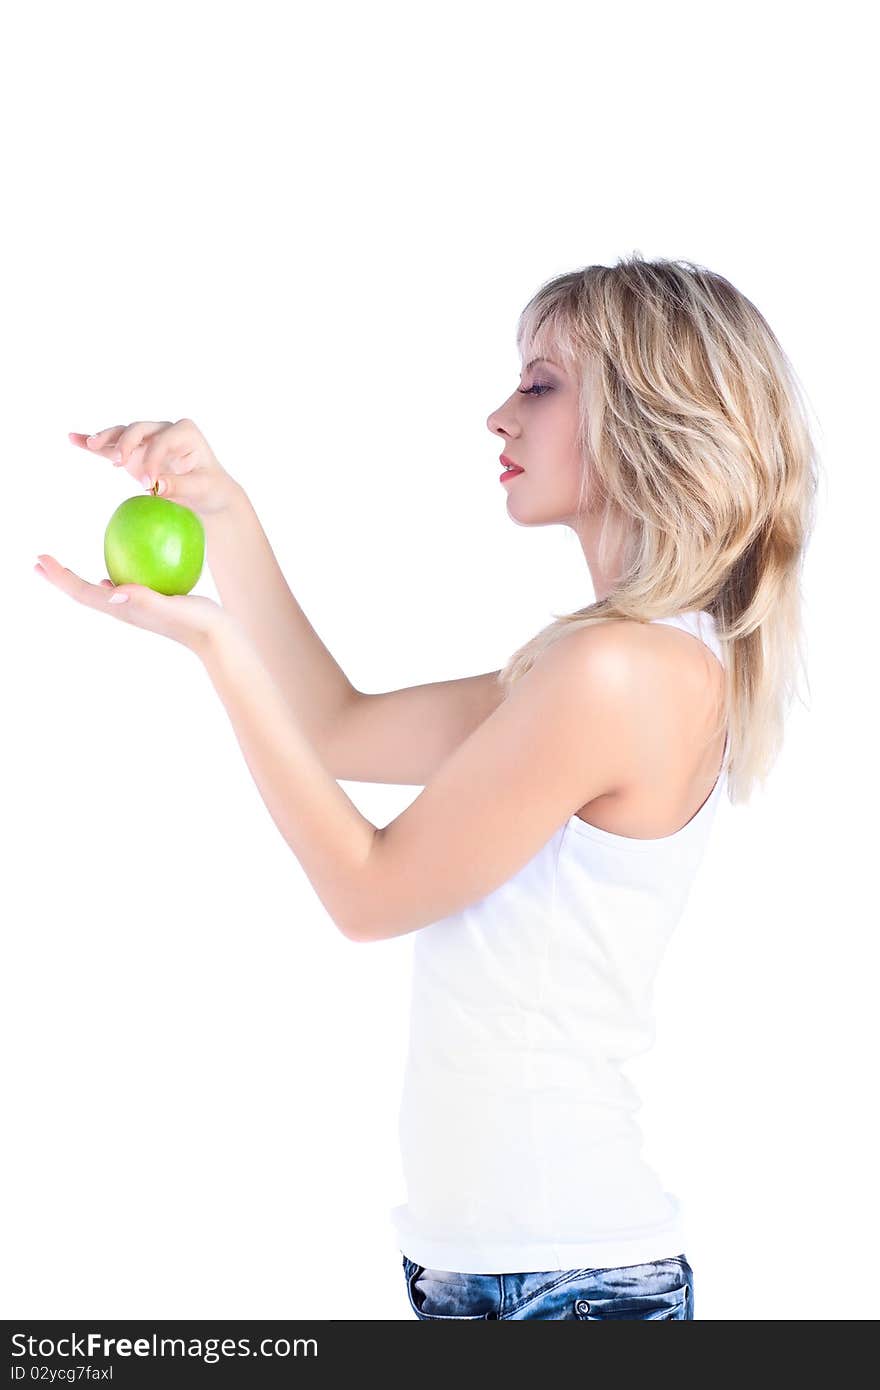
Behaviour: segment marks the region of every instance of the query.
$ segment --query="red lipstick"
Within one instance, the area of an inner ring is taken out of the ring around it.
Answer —
[[[500,481],[504,482],[516,476],[524,471],[524,470],[514,463],[506,456],[502,454],[500,457],[500,461],[506,470],[501,474]]]

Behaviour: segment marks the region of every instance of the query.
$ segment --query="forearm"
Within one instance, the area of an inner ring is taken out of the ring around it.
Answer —
[[[362,907],[367,866],[379,832],[376,826],[364,818],[325,767],[296,714],[292,711],[246,634],[224,615],[201,646],[195,649],[225,707],[252,776],[279,831],[300,862],[328,913],[345,936],[353,936]]]
[[[258,517],[245,491],[237,483],[229,507],[205,519],[207,561],[223,607],[244,631],[313,745],[320,750],[324,735],[356,690],[321,640],[289,588]]]

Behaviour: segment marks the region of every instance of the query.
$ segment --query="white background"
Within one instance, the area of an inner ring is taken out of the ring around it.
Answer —
[[[868,203],[878,122],[863,6],[742,5],[443,4],[91,3],[22,6],[3,22],[3,429],[4,818],[2,1260],[0,1308],[4,1317],[412,1319],[388,1210],[405,1199],[396,1138],[413,936],[355,949],[336,929],[266,811],[208,675],[185,648],[76,604],[33,572],[40,551],[97,583],[107,518],[136,483],[69,444],[66,434],[144,419],[193,417],[255,504],[295,595],[352,682],[368,692],[491,670],[552,616],[592,601],[588,570],[571,531],[519,527],[509,519],[487,416],[518,384],[515,318],[540,282],[561,271],[639,251],[694,260],[726,275],[761,308],[789,353],[814,409],[825,480],[805,580],[810,692],[790,717],[786,747],[764,791],[742,808],[721,804],[712,844],[657,984],[658,1045],[630,1071],[644,1097],[645,1151],[685,1207],[699,1319],[873,1319],[876,1243],[876,685],[866,678],[875,653],[877,223]],[[379,825],[399,814],[419,789],[343,783],[356,805]],[[207,569],[196,591],[216,597]]]

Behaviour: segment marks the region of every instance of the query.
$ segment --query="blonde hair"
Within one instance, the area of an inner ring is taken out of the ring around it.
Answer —
[[[685,260],[644,260],[638,252],[612,266],[594,265],[557,276],[542,285],[519,316],[516,344],[524,360],[538,355],[557,360],[579,382],[579,445],[583,462],[578,513],[599,517],[599,564],[604,572],[618,545],[620,571],[608,596],[572,613],[552,615],[555,620],[511,655],[497,677],[504,690],[528,671],[539,653],[573,627],[623,618],[642,622],[700,608],[713,614],[726,668],[725,697],[715,732],[728,725],[728,796],[732,803],[748,800],[756,780],[764,783],[782,747],[785,718],[805,666],[800,579],[806,547],[814,526],[819,461],[807,419],[806,398],[780,344],[759,310],[724,277]]]

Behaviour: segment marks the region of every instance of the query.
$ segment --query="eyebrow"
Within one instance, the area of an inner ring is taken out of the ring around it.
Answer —
[[[558,366],[560,365],[550,359],[542,357],[535,357],[522,369],[526,371],[538,362],[542,361],[554,366]]]

